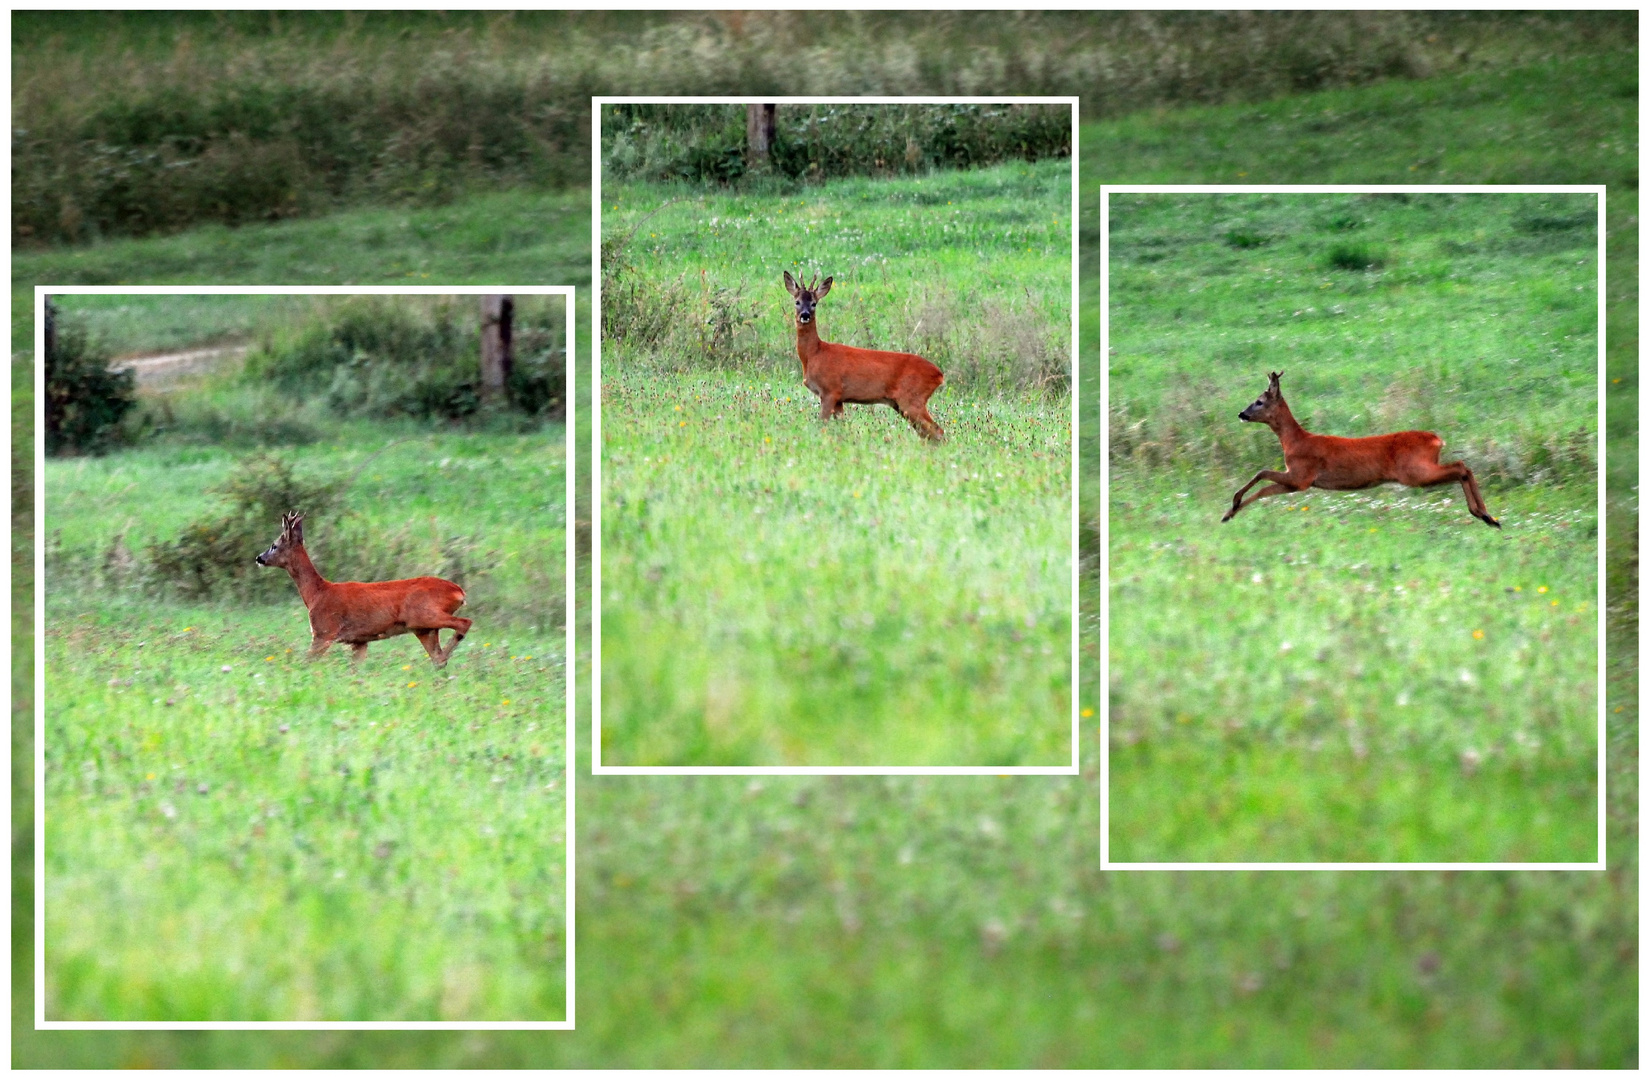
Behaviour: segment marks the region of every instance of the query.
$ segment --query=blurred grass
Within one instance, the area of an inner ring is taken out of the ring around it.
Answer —
[[[12,253],[12,350],[33,349],[33,286],[38,285],[200,284],[301,285],[401,284],[589,285],[589,192],[576,190],[553,193],[514,191],[485,195],[442,207],[423,209],[363,208],[325,218],[230,228],[215,225],[146,240],[120,239],[80,246]]]
[[[609,370],[603,382],[602,759],[604,765],[1068,765],[1071,759],[1069,410],[1064,401],[952,396],[943,413],[949,440],[942,454],[925,447],[892,410],[851,409],[838,428],[821,434],[814,411],[792,399],[807,392],[790,377],[758,384],[720,374],[662,376],[634,363]]]
[[[1628,48],[1636,27],[1629,13],[1171,12],[773,12],[115,12],[95,19],[82,12],[22,12],[13,23],[13,244],[20,245],[167,231],[211,221],[242,223],[316,214],[365,203],[433,205],[482,191],[581,183],[589,171],[589,98],[594,94],[976,95],[996,87],[1021,94],[1080,95],[1091,119],[1171,104],[1264,100],[1290,93],[1471,71],[1503,72],[1535,62]]]
[[[430,1067],[764,1065],[1288,1066],[1634,1066],[1638,1059],[1636,501],[1622,497],[1610,510],[1608,873],[1099,873],[1096,723],[1084,726],[1083,778],[764,778],[587,778],[580,784],[580,1029],[574,1033],[32,1032],[27,990],[12,998],[17,1065]],[[1164,109],[1131,122],[1090,123],[1082,132],[1085,224],[1094,228],[1101,182],[1209,182],[1275,159],[1274,182],[1434,178],[1439,145],[1473,152],[1454,180],[1475,181],[1496,161],[1499,178],[1609,184],[1609,331],[1610,487],[1624,493],[1636,479],[1637,246],[1635,157],[1598,157],[1595,143],[1636,139],[1636,100],[1611,95],[1607,80],[1567,75],[1561,65],[1528,66],[1490,85],[1451,75],[1387,86],[1418,95],[1404,122],[1386,121],[1374,142],[1312,127],[1316,112],[1384,101],[1376,92],[1299,95],[1295,109],[1256,129],[1251,108]],[[14,364],[14,881],[14,986],[32,987],[29,601],[31,564],[28,370]],[[1084,355],[1098,356],[1098,246],[1084,263]],[[990,90],[1033,90],[1034,81],[1005,73],[977,84]],[[1091,591],[1084,601],[1084,655],[1098,649]],[[580,454],[579,520],[589,520],[588,454]],[[982,16],[973,42],[988,48],[1001,16]],[[589,722],[587,659],[579,681],[580,724]],[[1524,62],[1548,49],[1537,22]],[[580,566],[580,610],[588,612],[588,560]],[[760,89],[737,72],[725,73],[729,88]],[[1103,463],[1093,452],[1083,458],[1089,484]],[[909,85],[936,91],[916,68]]]

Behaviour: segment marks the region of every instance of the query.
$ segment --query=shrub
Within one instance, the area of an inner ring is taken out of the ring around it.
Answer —
[[[269,600],[291,588],[284,575],[273,574],[254,563],[254,556],[275,538],[282,512],[297,509],[318,523],[332,518],[339,507],[343,484],[300,478],[290,463],[278,456],[256,456],[246,459],[215,492],[226,499],[230,508],[219,516],[187,525],[175,540],[155,542],[146,549],[144,583],[151,592],[187,599],[235,598],[245,600]]]
[[[288,337],[272,339],[248,355],[243,376],[253,384],[270,384],[292,398],[321,398],[339,416],[378,418],[405,416],[426,420],[458,421],[482,411],[479,363],[480,341],[476,297],[454,295],[420,303],[394,297],[355,297]],[[564,412],[565,386],[564,328],[558,314],[561,299],[524,297],[515,305],[514,362],[506,390],[511,407],[530,416],[556,416]]]
[[[110,370],[110,353],[78,323],[62,320],[48,302],[45,367],[45,440],[47,453],[94,452],[105,448],[116,439],[121,421],[135,405],[135,378],[132,370]]]

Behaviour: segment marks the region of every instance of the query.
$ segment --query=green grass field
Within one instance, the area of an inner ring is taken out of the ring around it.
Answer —
[[[1120,861],[1595,861],[1598,835],[1597,207],[1592,196],[1115,195],[1111,209],[1110,794],[1112,857]],[[1460,487],[1273,495],[1218,523],[1254,470],[1282,467],[1275,435],[1234,415],[1264,390],[1266,370],[1285,370],[1283,394],[1307,430],[1350,436],[1421,427],[1445,436],[1445,458],[1471,464],[1504,531],[1486,529],[1466,513]]]
[[[708,343],[692,333],[616,338],[612,314],[602,362],[602,764],[638,765],[1069,765],[1071,758],[1071,418],[1065,394],[1029,388],[1015,372],[1061,364],[1070,334],[1070,164],[1050,162],[898,180],[840,180],[795,196],[722,193],[627,185],[604,193],[604,234],[631,240],[624,277],[644,284],[617,305],[677,304],[681,327],[695,328],[727,308],[742,313],[736,330]],[[919,350],[948,373],[930,408],[950,437],[943,447],[926,446],[892,409],[850,406],[845,422],[820,430],[817,399],[802,385],[781,271],[806,266],[836,279],[818,314],[825,340]]]
[[[410,634],[375,644],[354,670],[343,647],[307,664],[308,622],[295,588],[279,604],[244,605],[155,601],[98,569],[117,533],[134,552],[206,515],[236,460],[226,451],[163,445],[95,458],[51,460],[44,476],[51,550],[46,578],[46,1014],[51,1020],[558,1019],[565,1018],[565,646],[560,625],[563,457],[559,428],[533,436],[446,435],[352,424],[333,433],[337,441],[291,454],[306,475],[333,478],[360,472],[347,499],[374,538],[409,526],[425,535],[423,564],[404,566],[403,577],[441,566],[443,538],[461,534],[485,546],[497,567],[468,581],[474,627],[445,670],[436,671]],[[327,574],[326,521],[307,529],[316,564]]]
[[[1154,109],[1083,127],[1083,357],[1099,357],[1098,193],[1101,182],[1255,182],[1538,181],[1609,184],[1609,413],[1607,873],[1101,873],[1097,718],[1083,722],[1082,777],[582,778],[578,786],[579,995],[576,1033],[32,1031],[31,460],[27,364],[14,364],[14,778],[13,1063],[20,1067],[337,1067],[995,1066],[1632,1067],[1639,1061],[1636,536],[1638,203],[1635,144],[1637,52],[1629,45],[1504,72],[1466,71],[1247,105]],[[1097,554],[1084,531],[1082,702],[1100,701]],[[1097,492],[1104,416],[1083,412],[1083,492]],[[281,281],[329,265],[326,255],[290,246],[269,256]],[[203,258],[188,271],[203,281],[243,279],[242,257]],[[431,281],[474,280],[472,252],[430,262]],[[579,729],[589,731],[588,624],[580,624]],[[570,218],[542,240],[582,250],[590,231]],[[1097,401],[1103,366],[1086,363],[1082,402]],[[283,239],[310,233],[286,223],[240,234]],[[581,471],[577,520],[590,521],[588,474]],[[988,76],[991,90],[1034,91],[1011,76]],[[588,561],[580,564],[580,611],[590,611]],[[83,270],[99,273],[97,249],[84,249]],[[1256,453],[1267,433],[1241,428]],[[121,256],[133,266],[148,250],[137,244]]]

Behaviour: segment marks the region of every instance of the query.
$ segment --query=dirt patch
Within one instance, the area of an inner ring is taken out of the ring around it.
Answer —
[[[114,370],[133,369],[138,386],[146,389],[165,390],[184,379],[209,373],[228,361],[238,361],[249,348],[243,344],[118,358],[110,365]]]

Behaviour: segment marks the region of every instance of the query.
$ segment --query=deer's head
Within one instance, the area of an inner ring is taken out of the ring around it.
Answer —
[[[1261,396],[1239,414],[1239,419],[1243,421],[1269,423],[1279,406],[1285,405],[1280,389],[1279,381],[1283,372],[1269,373],[1269,385]]]
[[[283,513],[281,532],[273,544],[254,559],[258,565],[285,568],[289,566],[292,553],[302,548],[303,542],[302,524],[303,516],[300,512]]]
[[[797,323],[804,325],[812,321],[816,304],[829,292],[834,277],[826,277],[822,283],[818,283],[816,274],[812,285],[804,286],[793,278],[787,270],[784,274],[784,283],[787,289],[795,299]]]

